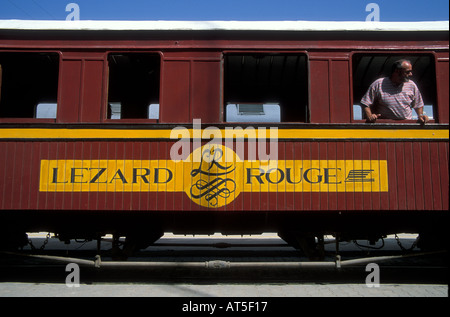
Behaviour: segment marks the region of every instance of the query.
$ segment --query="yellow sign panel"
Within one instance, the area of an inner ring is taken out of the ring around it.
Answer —
[[[168,160],[41,160],[40,192],[184,192],[196,203],[204,207],[217,208],[230,203],[242,192],[388,192],[387,160],[289,160],[267,161],[244,161],[232,150],[224,146],[215,144],[198,148],[187,159],[178,161]]]

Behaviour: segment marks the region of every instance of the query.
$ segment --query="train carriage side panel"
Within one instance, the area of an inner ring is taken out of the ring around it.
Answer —
[[[437,54],[437,81],[436,81],[438,92],[438,96],[437,100],[438,104],[438,114],[439,122],[445,123],[449,123],[449,61],[449,57],[448,53],[441,53]]]
[[[310,100],[311,114],[310,123],[345,123],[350,122],[351,118],[350,107],[348,106],[351,102],[350,95],[351,88],[350,63],[349,52],[334,52],[309,52],[310,72]]]
[[[60,91],[57,122],[63,123],[78,122],[98,122],[101,120],[103,100],[104,53],[78,52],[62,52],[60,63],[61,67],[59,84]]]
[[[165,52],[164,55],[162,82],[162,96],[161,123],[188,123],[195,119],[199,119],[206,123],[215,123],[220,122],[221,100],[221,56],[220,52],[197,54],[191,52],[179,53]]]

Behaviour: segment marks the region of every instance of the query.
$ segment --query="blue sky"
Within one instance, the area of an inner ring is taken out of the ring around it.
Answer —
[[[66,12],[66,5],[72,2],[78,5],[81,20],[246,20],[250,21],[259,20],[305,20],[328,21],[365,21],[370,12],[366,12],[366,6],[370,3],[376,3],[379,8],[380,21],[426,21],[449,20],[449,0],[300,0],[72,0],[0,0],[0,19],[62,20],[66,19],[70,12]]]

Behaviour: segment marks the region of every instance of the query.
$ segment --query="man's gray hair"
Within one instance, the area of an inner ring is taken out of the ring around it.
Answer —
[[[402,59],[395,61],[393,65],[392,64],[391,73],[392,75],[397,69],[401,69],[403,68],[402,66],[404,62],[406,62],[410,64],[411,64],[411,61],[406,59]]]

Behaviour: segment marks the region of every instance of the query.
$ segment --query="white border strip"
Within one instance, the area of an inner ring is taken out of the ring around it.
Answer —
[[[77,30],[98,31],[103,30],[120,31],[127,30],[160,31],[205,31],[210,30],[241,31],[449,31],[449,21],[400,22],[386,22],[344,21],[92,21],[88,20],[70,21],[28,20],[0,20],[0,29],[7,30]]]

